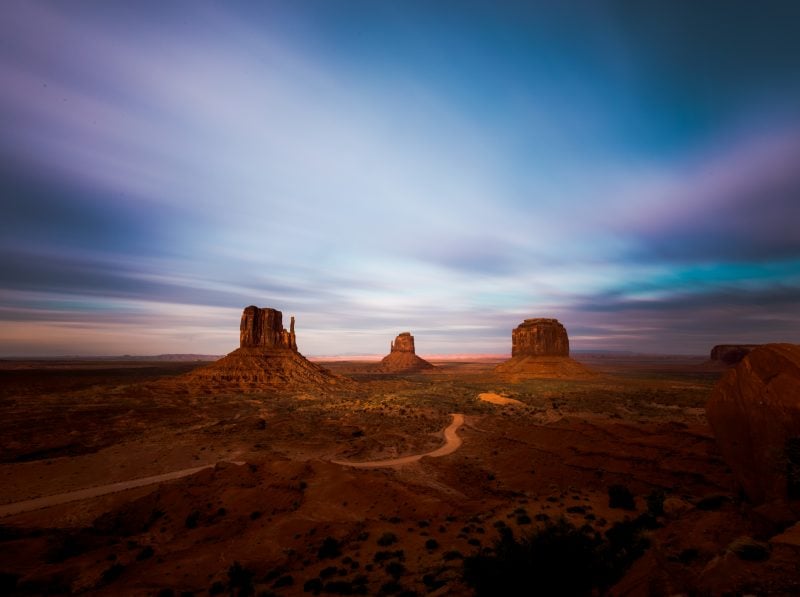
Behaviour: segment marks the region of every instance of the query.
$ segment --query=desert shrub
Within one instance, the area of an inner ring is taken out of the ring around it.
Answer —
[[[228,580],[228,588],[233,592],[235,590],[240,597],[245,597],[254,593],[253,579],[254,573],[241,565],[237,560],[229,568],[227,572]]]
[[[160,590],[159,590],[157,594],[157,597],[174,597],[175,593],[173,589],[169,588],[164,588]]]
[[[189,529],[193,529],[197,527],[198,521],[200,517],[200,512],[196,510],[187,515],[185,522],[185,527]]]
[[[283,575],[277,579],[273,585],[274,588],[286,587],[294,585],[294,578],[290,575]]]
[[[521,514],[516,517],[516,521],[518,525],[530,525],[532,522],[531,517],[526,514]]]
[[[119,578],[124,571],[125,568],[122,564],[116,563],[110,567],[103,572],[101,576],[101,580],[103,584],[108,584]]]
[[[8,572],[0,572],[0,594],[11,594],[16,590],[18,581],[21,575],[17,574]]]
[[[443,559],[446,561],[451,561],[457,559],[463,559],[463,556],[459,551],[453,550],[447,552],[443,555]]]
[[[154,549],[150,546],[145,546],[139,553],[136,558],[138,562],[150,558],[154,555]]]
[[[337,571],[337,566],[329,566],[320,571],[319,576],[323,579],[329,578],[335,575]]]
[[[341,554],[341,545],[339,541],[329,536],[324,539],[322,544],[319,549],[317,554],[319,559],[326,559],[339,557]]]
[[[635,504],[634,497],[630,490],[625,486],[620,484],[616,484],[608,487],[609,505],[610,508],[619,508],[627,510],[635,510]]]
[[[438,541],[434,539],[428,539],[425,544],[426,549],[430,551],[432,551],[438,549],[439,545]]]
[[[750,537],[743,536],[734,540],[728,547],[728,551],[736,554],[740,559],[748,561],[763,561],[769,558],[769,545],[755,540]]]
[[[404,574],[406,570],[404,565],[397,561],[393,561],[386,565],[386,570],[393,578],[397,579]]]
[[[318,578],[308,579],[304,584],[303,587],[304,592],[308,592],[318,595],[322,591],[323,587],[322,581]]]
[[[210,587],[208,591],[210,595],[218,595],[224,593],[225,589],[224,583],[221,581],[215,581]]]
[[[505,529],[491,550],[484,550],[465,559],[463,571],[465,582],[474,588],[476,595],[529,595],[532,587],[536,587],[538,595],[589,595],[612,585],[635,559],[639,557],[647,546],[647,542],[642,536],[638,520],[615,526],[607,532],[605,540],[586,524],[580,529],[562,519],[554,523],[550,522],[525,538],[516,541],[510,529]]]
[[[647,509],[652,516],[660,516],[664,514],[664,509],[663,507],[665,498],[665,494],[663,490],[654,490],[646,497]]]
[[[721,494],[712,494],[702,498],[696,503],[696,507],[700,510],[709,511],[715,511],[720,509],[725,502],[729,501],[728,496]]]
[[[379,546],[385,547],[389,546],[397,542],[397,537],[394,533],[386,532],[379,538],[377,542]]]

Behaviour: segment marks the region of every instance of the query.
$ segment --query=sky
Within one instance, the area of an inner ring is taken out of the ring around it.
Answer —
[[[800,341],[800,3],[791,0],[705,2],[685,1],[510,2],[378,1],[149,2],[4,0],[0,5],[0,356],[91,355],[186,353],[223,354],[237,348],[240,312],[246,305],[270,306],[297,318],[298,346],[305,355],[383,354],[396,334],[409,329],[421,354],[509,353],[511,329],[528,317],[556,317],[567,327],[572,349],[705,355],[717,343]]]

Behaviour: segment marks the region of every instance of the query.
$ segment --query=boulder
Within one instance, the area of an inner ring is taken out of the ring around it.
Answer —
[[[556,319],[546,318],[527,319],[512,331],[512,357],[523,356],[569,356],[569,342],[567,332],[563,325]]]
[[[800,345],[786,344],[767,344],[755,348],[734,368],[729,370],[715,386],[706,407],[706,414],[723,458],[730,467],[749,499],[756,505],[778,501],[793,504],[792,510],[800,510]]]

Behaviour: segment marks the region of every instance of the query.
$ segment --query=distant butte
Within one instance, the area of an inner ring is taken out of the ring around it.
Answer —
[[[385,372],[397,372],[418,371],[428,369],[433,369],[434,365],[416,355],[414,339],[410,332],[401,332],[390,345],[390,352],[377,366],[378,370]]]
[[[753,350],[762,345],[754,344],[721,344],[713,347],[710,354],[710,359],[712,363],[728,366],[733,366],[737,364]]]
[[[592,371],[569,357],[569,341],[566,329],[557,319],[549,318],[528,318],[512,331],[512,358],[495,367],[495,373],[513,380],[529,378],[584,378],[596,375]]]
[[[298,351],[295,332],[295,319],[291,317],[289,331],[283,327],[282,312],[275,309],[250,306],[243,310],[240,326],[240,347],[214,363],[189,373],[188,378],[198,383],[229,384],[256,391],[266,387],[308,387],[347,383],[348,380],[332,373],[326,369],[309,361]]]

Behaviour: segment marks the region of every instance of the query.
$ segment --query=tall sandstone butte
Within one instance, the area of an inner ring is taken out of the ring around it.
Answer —
[[[786,344],[766,344],[752,350],[735,368],[728,370],[715,386],[706,406],[706,415],[724,459],[734,473],[749,499],[755,504],[779,502],[789,504],[800,516],[800,345]]]
[[[512,331],[512,357],[523,356],[569,356],[569,342],[567,332],[563,325],[556,319],[548,318],[533,318],[527,319]]]
[[[240,348],[285,348],[297,352],[296,338],[294,329],[295,319],[291,316],[290,331],[284,330],[282,322],[282,312],[271,308],[261,308],[254,306],[249,306],[244,309],[241,319],[240,328]]]
[[[512,380],[531,378],[584,378],[594,376],[594,372],[569,357],[569,342],[566,328],[555,318],[532,318],[525,320],[512,331],[512,358],[498,365],[495,369],[495,373]]]
[[[378,365],[378,370],[385,372],[398,372],[415,371],[434,368],[435,366],[415,354],[415,345],[414,338],[410,332],[401,332],[390,345],[390,352]]]
[[[242,390],[258,391],[266,387],[282,387],[309,388],[346,383],[347,379],[336,375],[324,368],[307,360],[298,350],[293,316],[290,321],[290,330],[284,329],[281,310],[249,306],[244,309],[240,324],[240,347],[214,363],[191,372],[187,378],[201,384],[233,385]]]

